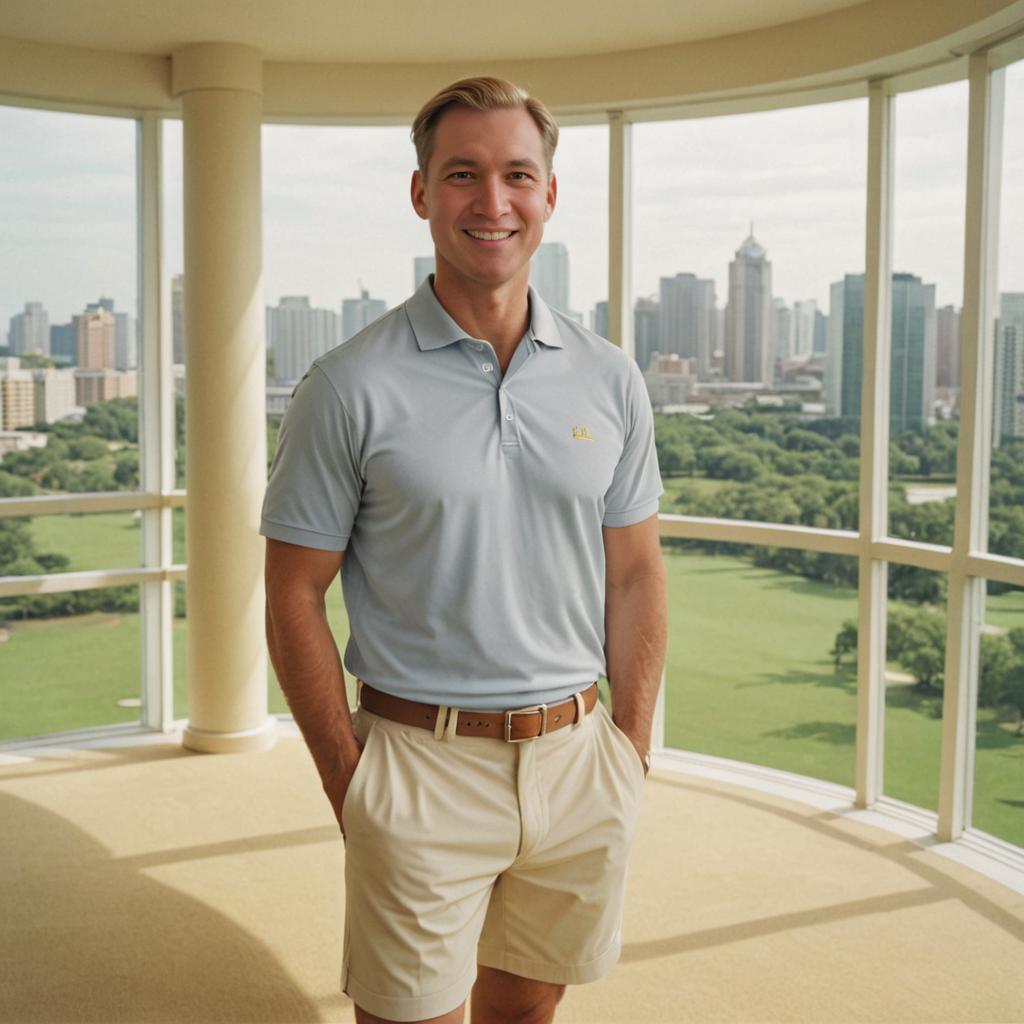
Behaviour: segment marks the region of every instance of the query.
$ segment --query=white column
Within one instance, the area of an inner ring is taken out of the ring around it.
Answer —
[[[258,534],[259,511],[266,478],[265,355],[261,268],[261,175],[262,65],[259,53],[246,46],[216,43],[189,46],[174,52],[172,89],[183,101],[187,449],[186,453],[188,584],[188,721],[183,744],[196,751],[227,752],[267,748],[275,741],[275,722],[267,714],[267,671],[264,632],[263,543]]]
[[[987,52],[969,57],[969,107],[963,310],[961,321],[961,382],[954,540],[947,601],[947,642],[944,681],[938,834],[943,841],[956,840],[970,824],[973,782],[980,634],[985,604],[986,580],[969,573],[970,554],[988,549],[988,480],[992,418],[992,327],[996,306],[996,262],[1003,111],[1003,70],[990,75]]]

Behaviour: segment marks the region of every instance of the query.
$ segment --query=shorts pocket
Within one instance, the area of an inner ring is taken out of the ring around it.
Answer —
[[[634,777],[638,776],[640,784],[644,783],[646,777],[643,762],[638,751],[632,741],[614,721],[611,714],[604,705],[600,703],[600,708],[607,723],[609,731],[617,740],[621,747],[624,747],[633,771]]]
[[[354,802],[353,797],[361,786],[368,769],[368,758],[376,731],[377,721],[373,719],[369,724],[363,741],[361,754],[349,783],[342,805],[341,815],[345,824],[346,834],[349,830],[350,826],[349,814]]]

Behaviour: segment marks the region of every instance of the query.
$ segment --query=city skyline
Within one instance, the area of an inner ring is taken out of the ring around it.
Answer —
[[[791,303],[811,298],[826,309],[830,284],[863,263],[863,168],[866,146],[866,100],[686,121],[638,124],[634,129],[635,220],[633,298],[657,293],[659,276],[689,273],[715,281],[719,296],[727,294],[727,264],[752,218],[757,239],[772,253],[776,294]],[[0,310],[5,323],[29,301],[42,301],[53,322],[65,322],[99,294],[117,295],[119,306],[135,314],[134,120],[0,107]],[[267,305],[285,295],[308,294],[314,305],[336,307],[342,298],[358,295],[358,281],[393,307],[413,290],[411,259],[433,252],[429,232],[410,210],[407,195],[412,153],[406,129],[268,125],[264,128],[264,296]],[[938,305],[961,304],[966,83],[955,83],[897,97],[893,270],[915,273],[936,284]],[[607,128],[600,125],[564,128],[556,162],[561,196],[544,241],[564,243],[575,254],[570,299],[572,309],[587,315],[607,291]],[[1007,116],[998,291],[1024,291],[1024,268],[1012,240],[1024,236],[1024,131]],[[181,271],[180,122],[169,122],[165,135],[164,187],[165,255],[168,275]],[[1012,67],[1007,74],[1007,111],[1019,109],[1024,97],[1024,67]],[[859,205],[857,216],[842,213]]]

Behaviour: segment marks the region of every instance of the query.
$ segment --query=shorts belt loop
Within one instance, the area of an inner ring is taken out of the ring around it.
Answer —
[[[457,733],[457,725],[460,709],[456,708],[449,708],[449,717],[447,726],[445,730],[445,741],[452,741],[455,737]]]
[[[571,729],[576,729],[583,723],[586,713],[584,699],[580,691],[573,694],[576,706],[576,718]]]
[[[357,707],[361,706],[362,702],[362,691],[364,684],[363,680],[357,677],[357,699],[356,703]]]
[[[445,705],[439,705],[434,730],[434,739],[439,740],[444,739],[445,730],[448,720],[449,706]]]

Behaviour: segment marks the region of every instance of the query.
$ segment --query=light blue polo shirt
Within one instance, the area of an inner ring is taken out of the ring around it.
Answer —
[[[551,309],[530,289],[531,322],[503,377],[491,343],[468,337],[437,301],[429,278],[409,300],[315,362],[295,390],[284,419],[264,501],[261,532],[266,537],[322,550],[345,550],[341,578],[351,634],[343,661],[346,670],[381,690],[415,700],[491,711],[560,700],[605,673],[604,636],[605,560],[601,528],[630,526],[656,513],[661,492],[650,404],[639,368],[622,350]]]

